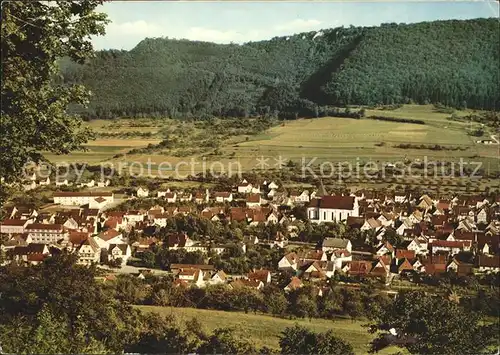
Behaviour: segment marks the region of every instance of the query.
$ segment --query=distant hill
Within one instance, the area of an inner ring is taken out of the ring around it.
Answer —
[[[379,27],[360,27],[338,28],[304,33],[241,45],[232,44],[224,45],[205,42],[159,38],[143,40],[131,51],[106,50],[98,52],[97,57],[82,66],[63,60],[61,66],[65,82],[82,83],[94,92],[90,107],[85,113],[88,117],[144,116],[167,115],[172,117],[245,116],[291,112],[300,115],[314,115],[319,106],[334,105],[418,103],[439,103],[450,106],[497,110],[500,105],[499,70],[500,39],[497,19],[475,19],[428,22],[413,24],[385,24]]]

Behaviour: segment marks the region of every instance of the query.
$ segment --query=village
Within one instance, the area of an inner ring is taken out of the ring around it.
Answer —
[[[24,265],[41,263],[49,256],[63,251],[76,254],[80,265],[100,265],[108,273],[127,272],[143,278],[145,274],[160,274],[167,272],[174,277],[176,285],[202,287],[215,284],[226,284],[261,289],[266,285],[287,278],[283,288],[285,292],[310,284],[320,288],[334,278],[362,282],[366,279],[376,280],[387,287],[396,279],[412,281],[451,273],[460,276],[496,273],[500,270],[500,196],[455,196],[447,200],[436,196],[362,190],[343,195],[329,195],[322,183],[315,189],[287,189],[274,181],[242,181],[225,191],[195,190],[166,190],[150,191],[145,187],[139,187],[118,205],[113,192],[92,190],[82,185],[78,192],[56,190],[53,194],[53,210],[46,212],[20,205],[9,206],[0,225],[2,259],[4,264],[13,263]],[[275,252],[275,263],[246,264],[248,270],[225,270],[213,264],[214,258],[231,260],[252,250],[258,254],[264,249]],[[202,235],[188,226],[173,230],[167,227],[178,217],[190,218],[187,223],[199,224],[203,221],[238,232],[226,236]],[[148,253],[154,258],[161,250],[185,253],[198,263],[171,263],[158,266],[141,262]],[[331,226],[312,238],[304,238],[305,228],[319,228],[323,225]],[[148,208],[127,209],[127,202],[139,202]],[[42,187],[52,184],[48,178],[38,183]],[[110,185],[109,180],[99,183],[101,187]],[[30,183],[37,183],[35,175]]]

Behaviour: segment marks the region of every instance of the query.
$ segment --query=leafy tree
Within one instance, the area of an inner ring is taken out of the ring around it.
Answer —
[[[315,299],[304,293],[305,294],[300,294],[297,298],[294,306],[295,312],[298,316],[303,317],[314,318],[317,314],[317,304]]]
[[[247,314],[249,310],[253,310],[255,312],[260,309],[263,302],[261,292],[247,287],[241,287],[236,289],[235,289],[232,296],[234,299],[235,308],[243,310]]]
[[[164,289],[160,289],[155,292],[154,292],[152,297],[151,302],[153,305],[164,306],[168,306],[170,303],[170,292]]]
[[[328,318],[332,318],[337,315],[341,314],[343,310],[343,298],[341,293],[331,290],[324,295],[324,296],[320,298],[319,303],[319,312],[322,317]]]
[[[458,354],[483,353],[489,346],[498,345],[498,323],[490,324],[483,319],[481,314],[469,311],[456,303],[439,296],[430,296],[420,291],[399,292],[400,293],[391,307],[387,307],[376,318],[371,327],[371,331],[384,330],[394,328],[400,337],[397,343],[412,353],[419,354]],[[389,344],[387,334],[381,333],[372,344],[372,350],[376,351]]]
[[[307,212],[307,208],[304,206],[294,206],[292,210],[292,214],[298,219],[303,221],[307,221],[308,219]]]
[[[67,113],[68,104],[85,104],[88,100],[88,94],[82,86],[63,83],[58,77],[59,71],[58,60],[64,56],[81,63],[93,54],[90,36],[103,34],[107,15],[95,12],[96,7],[101,4],[102,0],[84,0],[82,1],[59,1],[50,3],[43,1],[15,1],[2,3],[1,44],[2,75],[0,137],[2,154],[0,156],[0,176],[9,181],[15,180],[20,174],[25,163],[30,160],[37,161],[43,158],[39,151],[49,151],[55,153],[67,153],[72,150],[80,148],[89,136],[89,131],[82,127],[80,119]]]
[[[310,331],[306,328],[298,325],[293,326],[295,327],[288,327],[284,329],[280,338],[279,345],[280,343],[281,352],[284,354],[313,354],[316,346],[316,335]]]
[[[314,353],[328,355],[326,354],[337,355],[345,355],[354,354],[353,348],[350,344],[338,337],[336,337],[331,331],[329,332],[320,333],[316,335],[316,345]]]
[[[138,340],[134,343],[126,346],[125,351],[135,353],[168,354],[172,353],[181,354],[188,353],[193,350],[190,345],[187,335],[177,326],[173,319],[167,319],[156,313],[148,313],[143,318],[141,322]]]
[[[393,228],[387,228],[385,233],[384,234],[384,239],[390,243],[393,246],[397,248],[401,246],[404,241],[404,238],[398,234],[397,233]]]
[[[254,353],[257,351],[252,344],[246,340],[243,340],[234,334],[232,330],[228,328],[216,328],[213,333],[198,349],[198,353],[203,354],[249,354]]]
[[[348,315],[353,319],[360,317],[364,313],[364,309],[360,293],[358,292],[346,289],[342,289],[344,303],[343,306],[344,313]]]
[[[348,343],[339,338],[334,336],[332,332],[318,333],[313,332],[304,327],[297,325],[293,327],[287,327],[282,333],[280,337],[281,354],[320,354],[347,355],[354,354],[352,346]]]
[[[156,265],[155,254],[151,251],[147,250],[139,254],[139,258],[140,258],[144,266],[148,268],[154,268]]]
[[[0,268],[0,325],[4,331],[5,337],[14,337],[14,339],[2,339],[5,352],[14,353],[29,351],[23,344],[23,336],[34,331],[40,331],[39,343],[48,342],[60,335],[69,339],[93,339],[97,349],[102,346],[111,351],[122,351],[125,343],[132,342],[136,335],[136,325],[139,319],[139,313],[127,305],[115,301],[110,292],[106,291],[95,279],[96,269],[75,265],[76,257],[62,253],[45,260],[42,264],[31,267],[8,266]],[[52,321],[61,325],[63,336],[41,325]],[[74,343],[75,353],[83,352],[83,340],[81,345]],[[62,342],[53,344],[53,352],[66,345]],[[24,329],[17,337],[17,328]]]
[[[121,258],[112,258],[107,261],[107,265],[112,268],[117,268],[117,269],[121,268],[123,263],[123,259]]]
[[[119,275],[116,279],[113,286],[114,296],[118,300],[132,304],[141,304],[145,300],[148,295],[148,289],[144,287],[142,280],[130,275]]]
[[[263,300],[264,306],[267,312],[276,315],[282,315],[287,310],[288,302],[283,292],[274,285],[268,285],[263,290]]]
[[[0,343],[4,349],[10,353],[27,354],[39,353],[44,354],[78,353],[91,354],[100,354],[109,352],[103,342],[97,340],[86,332],[85,325],[82,324],[75,336],[71,338],[69,324],[62,319],[55,316],[48,306],[43,306],[34,319],[34,322],[29,322],[21,317],[15,317],[10,324],[0,324]]]

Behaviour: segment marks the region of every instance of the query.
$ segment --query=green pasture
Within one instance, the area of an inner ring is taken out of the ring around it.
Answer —
[[[242,312],[228,312],[212,310],[206,310],[191,308],[184,308],[149,306],[138,306],[138,308],[145,312],[157,312],[163,315],[176,317],[179,322],[184,322],[193,318],[197,318],[201,323],[205,331],[212,331],[216,328],[225,327],[233,328],[235,332],[243,338],[249,340],[258,348],[265,346],[270,348],[279,349],[279,335],[286,327],[290,327],[297,324],[307,327],[317,332],[333,331],[335,335],[351,343],[354,349],[356,354],[367,354],[369,349],[369,344],[373,336],[368,333],[368,329],[364,325],[368,322],[363,320],[335,319],[337,320],[313,319],[295,319],[279,318],[261,314],[246,314]],[[392,354],[402,350],[395,347],[390,347],[379,353],[382,354]]]

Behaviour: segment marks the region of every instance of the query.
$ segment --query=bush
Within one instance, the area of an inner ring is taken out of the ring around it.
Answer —
[[[426,123],[422,120],[420,120],[405,118],[399,118],[383,116],[369,116],[370,119],[385,121],[394,122],[406,123],[419,124],[423,125]]]
[[[109,267],[114,268],[120,268],[122,267],[123,259],[121,258],[117,258],[115,259],[110,259],[107,264]]]
[[[482,137],[484,134],[484,130],[482,128],[478,128],[478,129],[468,132],[468,135],[478,137]]]

